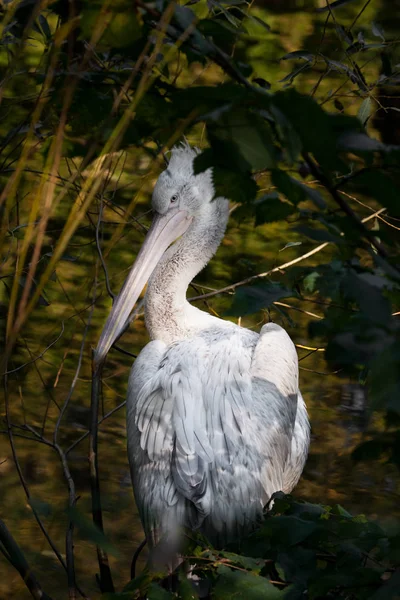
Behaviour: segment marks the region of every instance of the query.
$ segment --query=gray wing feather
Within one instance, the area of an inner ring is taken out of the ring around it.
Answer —
[[[129,385],[128,404],[128,445],[136,498],[147,535],[155,544],[160,532],[182,525],[201,528],[216,543],[223,543],[252,526],[262,512],[262,508],[273,492],[290,487],[294,472],[301,471],[305,455],[307,414],[297,400],[297,355],[288,335],[277,326],[264,326],[260,336],[247,330],[232,326],[207,330],[192,338],[167,346],[161,342],[151,342],[140,354],[133,367]]]
[[[252,373],[256,376],[274,384],[282,397],[276,405],[281,416],[274,415],[274,424],[280,423],[285,426],[280,435],[281,445],[275,443],[271,444],[271,451],[282,470],[279,488],[287,493],[291,491],[300,477],[307,457],[310,439],[310,427],[306,407],[298,387],[298,362],[296,349],[286,331],[276,324],[270,323],[261,328],[260,337],[255,350],[252,363]],[[276,471],[267,465],[264,475],[264,481],[276,481]]]

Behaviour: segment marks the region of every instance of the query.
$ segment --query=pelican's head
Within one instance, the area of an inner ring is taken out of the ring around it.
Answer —
[[[211,169],[197,175],[193,172],[193,160],[199,152],[186,144],[173,147],[168,168],[160,175],[153,192],[152,205],[154,213],[153,221],[134,264],[118,297],[115,302],[102,332],[95,353],[95,364],[100,365],[105,358],[111,346],[121,334],[129,320],[130,314],[140,294],[166,249],[178,238],[187,231],[194,219],[206,213],[214,196],[214,190]]]
[[[188,144],[184,143],[174,147],[171,152],[171,157],[167,169],[162,172],[157,181],[153,192],[152,201],[152,208],[156,214],[163,215],[172,209],[185,210],[190,216],[194,217],[202,212],[203,207],[213,199],[214,195],[214,188],[212,180],[212,173],[211,169],[196,175],[193,168],[193,161],[200,151],[195,148],[191,148]]]

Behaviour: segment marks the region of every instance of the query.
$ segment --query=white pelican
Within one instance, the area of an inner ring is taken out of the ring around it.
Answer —
[[[192,306],[186,299],[187,286],[215,253],[223,237],[229,216],[227,198],[215,198],[211,169],[195,176],[192,163],[198,151],[185,144],[173,149],[168,167],[160,176],[155,186],[152,199],[153,223],[103,330],[95,355],[95,365],[102,362],[112,344],[125,328],[134,305],[148,280],[145,302],[145,319],[151,340],[140,353],[132,368],[128,384],[127,407],[127,438],[134,493],[144,530],[155,560],[157,549],[162,547],[161,560],[173,567],[172,556],[179,552],[180,542],[179,530],[183,527],[200,530],[215,544],[221,546],[250,530],[262,515],[263,508],[273,493],[282,490],[287,493],[293,489],[302,473],[309,446],[309,424],[306,408],[298,387],[298,361],[295,347],[285,330],[273,323],[264,324],[259,334],[208,314]]]

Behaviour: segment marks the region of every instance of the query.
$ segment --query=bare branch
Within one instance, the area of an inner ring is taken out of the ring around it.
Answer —
[[[59,551],[50,537],[40,517],[31,501],[30,491],[27,485],[18,459],[13,437],[12,426],[10,419],[7,375],[5,375],[4,378],[5,404],[5,410],[7,430],[8,435],[13,458],[21,484],[24,490],[28,502],[31,508],[33,514],[43,534],[62,566],[66,569],[66,564]]]
[[[32,596],[36,600],[51,600],[51,597],[46,594],[42,589],[26,559],[22,551],[8,529],[4,522],[0,518],[0,550],[6,558],[20,574],[25,584]]]
[[[93,312],[94,304],[93,304],[83,333],[78,363],[73,380],[71,384],[69,392],[59,414],[56,424],[53,436],[53,444],[59,455],[62,465],[65,478],[67,483],[69,494],[69,510],[75,506],[76,500],[75,484],[70,472],[66,457],[57,441],[60,424],[73,394],[81,368],[85,343]],[[69,593],[71,599],[76,598],[76,581],[74,561],[73,542],[73,536],[74,524],[69,518],[66,536],[66,548],[67,570]]]
[[[101,199],[100,204],[97,222],[95,229],[96,235],[96,244],[97,250],[103,270],[105,277],[106,288],[109,295],[114,302],[115,295],[112,291],[110,285],[107,267],[105,263],[101,248],[99,231],[102,220],[103,204],[103,199]]]
[[[322,250],[330,244],[330,242],[325,242],[314,248],[308,252],[290,261],[276,267],[266,272],[251,276],[234,284],[229,285],[214,291],[187,299],[191,302],[197,301],[212,297],[222,293],[231,293],[237,288],[248,284],[260,279],[262,279],[276,272],[280,272],[287,268],[305,260],[306,259]],[[382,207],[381,209],[361,220],[363,224],[379,215],[387,209]]]
[[[16,372],[25,367],[33,363],[42,358],[47,351],[58,342],[58,341],[62,336],[64,332],[64,321],[62,321],[62,328],[60,333],[55,340],[48,345],[38,356],[14,369],[6,371],[3,375],[8,375],[12,373]]]
[[[328,179],[308,153],[304,151],[303,155],[305,160],[308,165],[313,176],[320,181],[320,182],[330,194],[333,199],[340,207],[343,211],[351,220],[363,236],[366,239],[373,245],[380,256],[387,259],[389,256],[386,250],[376,238],[373,233],[365,227],[363,222],[342,197],[334,186],[332,186]]]
[[[101,500],[98,461],[98,423],[99,401],[101,390],[101,376],[104,363],[101,363],[96,370],[93,367],[92,378],[91,409],[91,423],[89,437],[89,456],[90,470],[93,522],[99,528],[101,532],[104,532],[103,519],[101,505]],[[97,545],[97,553],[100,572],[100,584],[102,592],[114,592],[114,587],[107,553]]]
[[[121,403],[106,414],[100,419],[98,421],[98,425],[99,425],[108,418],[126,405],[126,401],[124,401]],[[67,455],[81,442],[89,436],[90,432],[90,430],[86,432],[77,439],[65,452],[66,456]]]

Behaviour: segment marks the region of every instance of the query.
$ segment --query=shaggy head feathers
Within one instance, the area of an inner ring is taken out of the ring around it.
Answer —
[[[177,195],[180,204],[184,204],[189,208],[195,209],[195,203],[211,201],[214,195],[214,188],[212,180],[212,171],[211,169],[196,175],[193,169],[193,162],[195,158],[200,152],[198,148],[193,148],[186,142],[172,147],[170,160],[167,169],[161,173],[154,188],[152,202],[153,209],[162,215],[169,209],[171,197]]]

